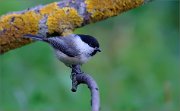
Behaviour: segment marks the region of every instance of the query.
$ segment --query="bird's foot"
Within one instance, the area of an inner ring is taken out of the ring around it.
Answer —
[[[70,77],[72,81],[72,90],[71,88],[72,92],[76,92],[78,84],[79,84],[77,80],[76,81],[76,76],[79,74],[85,73],[81,71],[81,69],[80,65],[72,65],[71,69],[72,68],[71,76]]]
[[[72,89],[71,90],[72,92],[76,92],[78,84],[78,82],[76,78],[76,74],[75,73],[71,73],[72,85]]]
[[[72,65],[71,68],[72,68],[72,72],[71,73],[81,74],[85,72],[82,72],[81,67],[80,65]]]

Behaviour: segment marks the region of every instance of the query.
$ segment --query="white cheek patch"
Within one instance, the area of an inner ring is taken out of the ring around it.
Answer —
[[[78,50],[80,50],[81,54],[87,54],[85,55],[92,53],[94,50],[95,49],[89,46],[89,45],[84,42],[82,42],[82,40],[78,37],[76,37],[75,42],[75,43],[77,46]]]

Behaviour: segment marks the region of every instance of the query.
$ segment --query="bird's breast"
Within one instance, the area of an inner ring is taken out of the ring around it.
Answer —
[[[72,65],[73,64],[74,65],[79,64],[83,64],[87,62],[90,58],[90,56],[81,55],[73,57],[70,57],[58,50],[54,51],[56,52],[56,55],[58,59],[62,62],[67,65]]]

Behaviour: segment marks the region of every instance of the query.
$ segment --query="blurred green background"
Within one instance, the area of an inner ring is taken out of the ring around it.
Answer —
[[[180,40],[179,33],[179,0],[161,0],[152,2],[135,9],[131,10],[120,15],[97,23],[88,25],[82,28],[77,29],[74,33],[82,33],[91,35],[97,37],[101,45],[102,52],[97,54],[93,59],[83,66],[83,70],[93,76],[99,85],[101,96],[101,110],[104,111],[180,111],[180,89],[179,85],[180,79],[180,49],[179,45]],[[41,42],[37,42],[9,52],[0,56],[0,111],[90,111],[90,94],[88,88],[84,85],[80,85],[76,93],[71,92],[70,69],[65,66],[55,58],[52,48],[47,44]],[[56,0],[0,0],[0,15],[2,15],[9,12],[23,10],[27,8],[41,4],[47,4]]]

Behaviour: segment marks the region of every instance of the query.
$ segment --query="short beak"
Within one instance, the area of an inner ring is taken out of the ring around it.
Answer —
[[[96,48],[96,51],[101,52],[101,49],[100,48]]]

